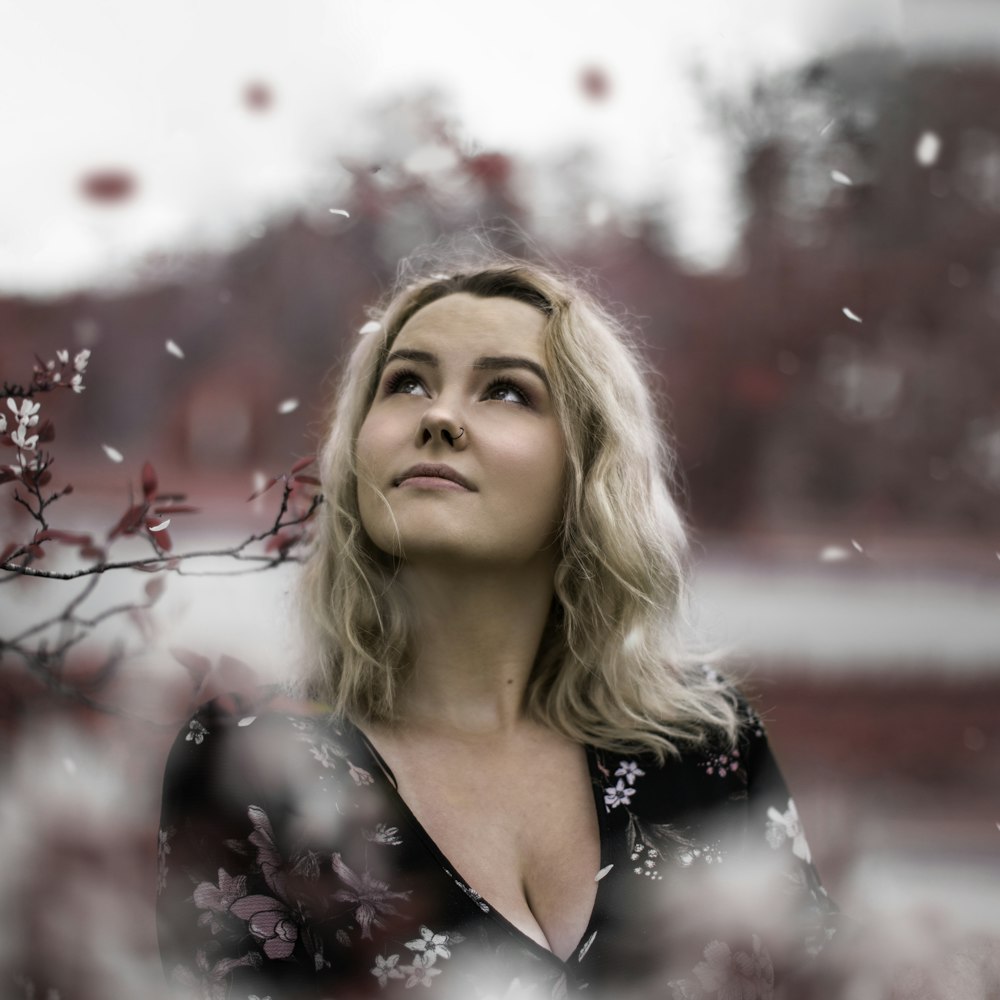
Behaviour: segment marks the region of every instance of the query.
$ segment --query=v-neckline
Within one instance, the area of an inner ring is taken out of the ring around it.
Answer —
[[[374,744],[364,732],[350,720],[346,720],[347,724],[356,735],[360,744],[383,775],[396,802],[449,882],[457,882],[465,900],[485,916],[489,916],[525,945],[548,960],[557,963],[561,970],[566,970],[573,958],[581,959],[580,952],[588,950],[596,932],[593,928],[599,916],[604,878],[600,873],[607,873],[613,865],[610,818],[602,797],[598,750],[589,744],[583,744],[598,823],[600,858],[600,866],[595,875],[597,888],[586,925],[581,936],[565,960],[527,934],[511,921],[487,898],[478,892],[444,853],[414,813],[400,792],[394,773]],[[487,907],[484,912],[480,903]]]

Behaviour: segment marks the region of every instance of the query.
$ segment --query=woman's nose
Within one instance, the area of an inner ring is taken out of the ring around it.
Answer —
[[[465,447],[468,435],[464,426],[459,424],[457,414],[441,407],[435,406],[425,411],[418,426],[417,441],[418,446],[423,446],[435,442],[439,442],[451,448],[460,449]]]

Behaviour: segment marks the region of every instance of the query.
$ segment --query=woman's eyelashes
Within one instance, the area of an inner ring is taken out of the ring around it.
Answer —
[[[532,406],[532,398],[529,392],[514,381],[507,377],[497,377],[490,381],[483,390],[483,398],[526,406]],[[428,394],[424,383],[414,371],[405,368],[392,371],[384,382],[384,395],[400,394],[421,395]]]

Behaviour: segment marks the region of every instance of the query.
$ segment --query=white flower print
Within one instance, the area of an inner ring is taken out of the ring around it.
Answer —
[[[421,926],[420,931],[421,937],[406,943],[406,947],[412,951],[422,954],[424,965],[433,965],[438,957],[446,959],[451,958],[451,951],[447,946],[452,943],[458,943],[465,938],[458,934],[436,934],[426,926]]]
[[[185,737],[186,741],[192,741],[196,744],[201,744],[209,732],[203,724],[196,720],[191,720],[189,724],[189,731]]]
[[[403,978],[404,974],[402,970],[396,967],[399,961],[400,954],[394,954],[385,959],[381,956],[376,956],[376,965],[370,970],[372,975],[377,976],[380,987],[385,987],[390,978],[394,979]]]
[[[166,861],[166,856],[171,853],[171,848],[169,842],[169,838],[174,832],[173,828],[165,830],[161,828],[158,832],[158,845],[157,849],[158,863],[157,892],[158,896],[166,887],[166,876],[169,870]]]
[[[627,787],[622,779],[619,779],[615,785],[605,789],[605,805],[612,808],[622,805],[628,806],[630,800],[637,790],[632,787]]]
[[[329,745],[324,744],[322,745],[314,745],[310,747],[310,753],[319,763],[324,768],[331,769],[336,767],[335,756]]]
[[[352,778],[358,786],[373,785],[374,779],[368,771],[362,768],[357,767],[348,760],[348,767]]]
[[[614,777],[624,778],[630,786],[634,785],[636,778],[644,776],[645,772],[640,769],[635,761],[621,761],[619,766],[615,773]]]
[[[442,970],[433,967],[433,959],[418,954],[413,957],[412,964],[400,967],[400,971],[408,976],[405,986],[410,988],[416,985],[422,985],[429,988],[432,984],[432,977],[440,975]]]
[[[379,844],[397,846],[403,843],[402,839],[399,836],[398,828],[394,826],[388,826],[383,823],[378,823],[374,830],[363,830],[364,838],[371,842]]]
[[[789,798],[786,812],[780,813],[775,807],[770,807],[767,812],[768,820],[765,834],[767,841],[772,848],[779,849],[787,840],[792,842],[792,851],[795,856],[806,862],[811,862],[811,853],[793,799]]]

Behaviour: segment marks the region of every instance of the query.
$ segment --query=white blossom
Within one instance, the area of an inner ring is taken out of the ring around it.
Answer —
[[[86,369],[89,358],[91,354],[90,349],[83,349],[74,356],[74,368],[77,373],[83,373]]]
[[[121,452],[111,446],[106,444],[102,444],[102,447],[108,458],[114,462],[119,463],[123,461],[124,457]]]

